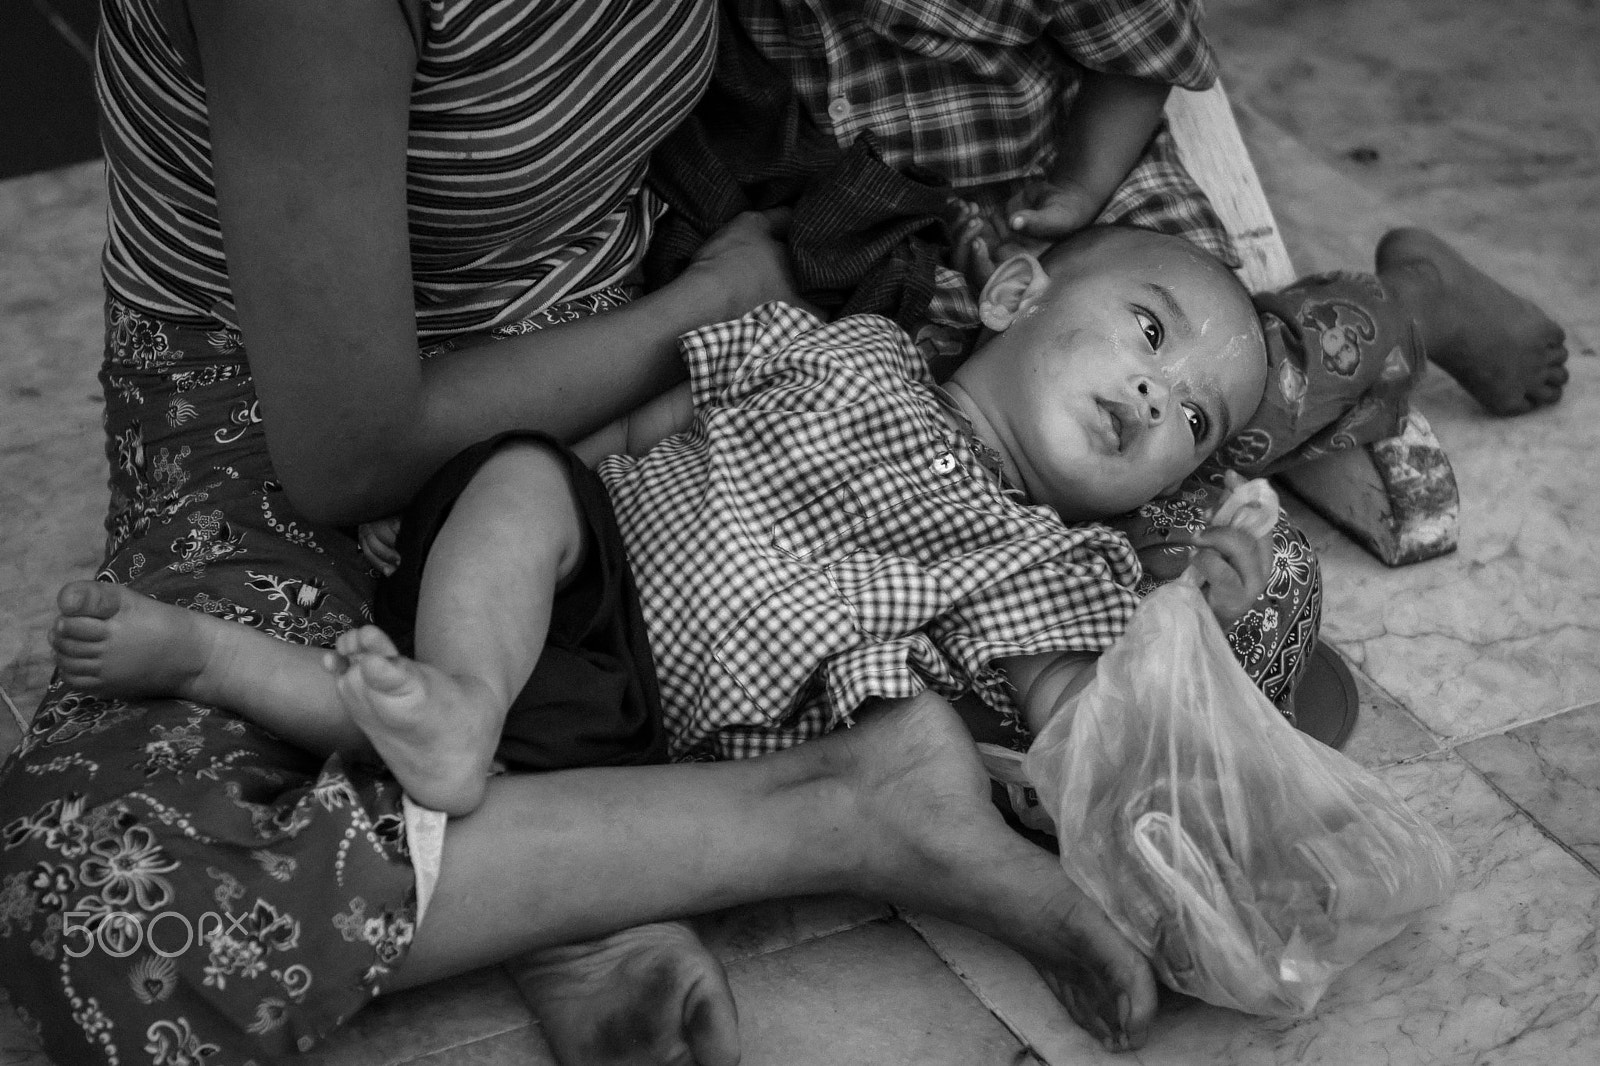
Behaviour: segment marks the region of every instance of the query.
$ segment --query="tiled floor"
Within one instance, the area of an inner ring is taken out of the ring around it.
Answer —
[[[1508,421],[1490,420],[1446,380],[1432,380],[1419,403],[1450,451],[1462,492],[1462,539],[1454,556],[1390,572],[1308,515],[1327,575],[1326,636],[1356,665],[1364,715],[1347,752],[1379,773],[1444,830],[1461,855],[1460,893],[1337,981],[1313,1018],[1271,1023],[1195,1004],[1168,1006],[1147,1049],[1118,1061],[1184,1063],[1595,1064],[1600,1054],[1600,626],[1600,463],[1600,256],[1600,16],[1591,0],[1298,0],[1211,0],[1211,24],[1249,143],[1300,268],[1365,267],[1376,236],[1396,220],[1418,221],[1445,231],[1494,273],[1542,300],[1574,337],[1573,386],[1557,409]],[[847,900],[795,900],[718,917],[711,938],[730,965],[750,1063],[1089,1064],[1111,1060],[1077,1031],[1015,958],[961,929]],[[100,322],[95,257],[104,201],[93,164],[0,182],[0,689],[26,715],[45,678],[42,635],[54,586],[94,568],[102,487],[95,377]],[[326,1064],[548,1062],[536,1030],[504,974],[496,970],[376,1005],[310,1061]],[[25,1032],[0,1010],[0,1065],[43,1063]],[[10,714],[0,707],[0,745],[15,736]]]

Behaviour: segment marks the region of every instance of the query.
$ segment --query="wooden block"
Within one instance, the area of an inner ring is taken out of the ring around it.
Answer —
[[[1448,459],[1424,418],[1414,411],[1400,436],[1364,448],[1332,455],[1291,471],[1281,478],[1316,510],[1391,567],[1443,555],[1456,547],[1459,506],[1456,484]],[[1277,289],[1295,280],[1296,274],[1221,84],[1205,92],[1173,91],[1166,106],[1168,123],[1188,171],[1206,193],[1233,239],[1242,261],[1239,274],[1250,291]]]
[[[1332,454],[1279,475],[1280,479],[1324,518],[1367,548],[1386,565],[1398,566],[1433,558],[1453,551],[1457,545],[1459,502],[1457,486],[1449,460],[1422,414],[1411,411],[1399,435],[1366,447]]]

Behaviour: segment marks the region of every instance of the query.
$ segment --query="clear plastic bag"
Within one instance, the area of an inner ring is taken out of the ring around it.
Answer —
[[[1186,577],[1162,587],[1143,600],[1124,636],[1099,659],[1095,679],[1067,700],[1033,743],[1022,765],[1054,825],[1066,872],[1146,955],[1165,984],[1211,1003],[1271,1017],[1308,1014],[1338,973],[1395,935],[1423,909],[1448,899],[1455,879],[1454,857],[1440,835],[1376,777],[1341,754],[1301,734],[1262,696],[1236,662],[1198,589]]]

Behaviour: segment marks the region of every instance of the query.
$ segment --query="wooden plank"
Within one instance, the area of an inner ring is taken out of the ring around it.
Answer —
[[[1279,230],[1235,120],[1225,92],[1220,84],[1203,92],[1174,89],[1166,108],[1167,121],[1188,171],[1205,192],[1234,241],[1242,261],[1239,273],[1251,292],[1277,289],[1295,280],[1296,275]]]

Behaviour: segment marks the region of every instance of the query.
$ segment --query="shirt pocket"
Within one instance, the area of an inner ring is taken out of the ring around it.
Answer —
[[[942,495],[940,485],[908,478],[905,471],[893,466],[881,465],[856,471],[775,518],[768,532],[767,543],[789,561],[822,568],[859,551],[893,551],[901,523],[894,518],[909,509],[920,511],[930,505],[930,498]]]

